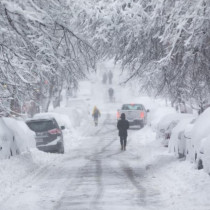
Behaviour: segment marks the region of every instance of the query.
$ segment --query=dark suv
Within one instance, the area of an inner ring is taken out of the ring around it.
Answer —
[[[59,127],[58,124],[54,118],[52,117],[53,118],[43,119],[35,119],[27,120],[26,123],[30,129],[36,133],[36,138],[35,136],[36,141],[36,145],[38,149],[47,152],[51,152],[64,153],[64,147],[62,130],[66,128],[63,126]]]

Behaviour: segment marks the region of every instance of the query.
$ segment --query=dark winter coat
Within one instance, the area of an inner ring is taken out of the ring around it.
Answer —
[[[117,124],[117,127],[119,131],[119,136],[127,137],[127,129],[129,129],[129,122],[125,119],[123,118],[119,120]]]

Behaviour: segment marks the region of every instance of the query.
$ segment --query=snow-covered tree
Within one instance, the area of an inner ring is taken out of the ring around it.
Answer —
[[[73,1],[58,1],[50,0],[46,2],[39,0],[28,0],[24,1],[18,0],[10,1],[2,0],[0,3],[0,24],[1,28],[0,45],[0,58],[1,66],[0,71],[1,83],[1,109],[15,112],[14,103],[20,106],[23,101],[32,99],[42,103],[43,110],[47,111],[50,102],[57,91],[59,95],[64,84],[69,84],[73,82],[75,88],[79,79],[84,78],[90,69],[94,69],[96,53],[89,43],[89,39],[80,33],[82,26],[78,24],[80,11],[77,4],[72,6]]]

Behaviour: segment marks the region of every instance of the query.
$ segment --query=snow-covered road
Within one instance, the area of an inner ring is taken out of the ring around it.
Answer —
[[[96,209],[107,210],[113,209],[118,210],[165,209],[194,209],[205,210],[209,209],[206,193],[200,201],[197,197],[201,198],[202,188],[209,189],[210,185],[205,174],[199,174],[183,162],[181,163],[167,153],[166,149],[161,147],[159,143],[155,141],[155,136],[150,127],[146,127],[141,130],[137,130],[133,129],[129,131],[127,151],[123,152],[120,149],[114,118],[109,114],[104,116],[104,120],[100,124],[98,128],[92,127],[89,131],[86,137],[80,140],[80,144],[71,151],[63,155],[50,155],[51,160],[41,167],[31,173],[16,185],[17,189],[6,198],[0,205],[0,210],[14,210],[18,209],[25,210],[83,210],[88,209],[92,210]],[[188,177],[190,172],[192,177]],[[199,178],[196,182],[196,177]],[[200,183],[202,177],[202,183]]]

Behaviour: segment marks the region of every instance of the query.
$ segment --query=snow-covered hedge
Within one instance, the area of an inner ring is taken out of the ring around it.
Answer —
[[[36,144],[35,141],[35,136],[34,132],[30,130],[24,121],[11,118],[7,118],[1,117],[0,120],[0,159],[4,159],[24,152],[29,151],[30,148],[34,148]]]

